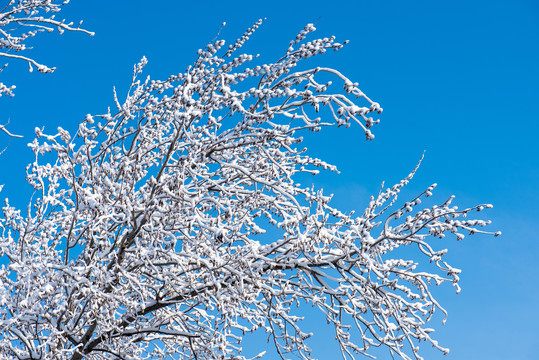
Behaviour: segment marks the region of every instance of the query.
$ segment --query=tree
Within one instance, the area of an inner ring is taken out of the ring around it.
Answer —
[[[42,32],[53,32],[55,27],[61,35],[65,31],[77,31],[86,33],[93,36],[93,33],[81,28],[82,20],[77,27],[72,27],[73,23],[68,23],[64,20],[56,20],[55,16],[70,0],[9,0],[7,4],[0,10],[0,56],[6,58],[21,60],[27,62],[29,66],[29,71],[32,72],[34,65],[40,73],[52,73],[55,69],[40,63],[30,57],[18,54],[20,52],[32,49],[25,44],[31,38]],[[0,81],[0,96],[14,96],[15,85],[9,86]],[[20,137],[9,132],[5,127],[9,124],[0,125],[0,130],[12,137]],[[0,70],[1,73],[8,64],[5,64]]]
[[[430,285],[449,282],[458,289],[459,271],[442,260],[446,250],[434,250],[427,239],[453,233],[460,241],[463,232],[476,233],[490,221],[463,219],[469,212],[491,206],[481,205],[461,210],[452,205],[453,196],[438,206],[416,210],[422,199],[431,195],[435,184],[399,208],[396,197],[413,176],[417,167],[403,181],[374,195],[361,217],[343,213],[330,205],[331,197],[312,187],[302,187],[297,177],[337,168],[300,150],[301,134],[331,126],[359,125],[369,140],[374,138],[369,128],[379,122],[370,116],[383,110],[338,70],[322,67],[296,71],[299,61],[343,47],[332,37],[307,41],[305,37],[316,29],[307,24],[276,62],[248,68],[248,63],[259,57],[244,54],[233,57],[263,21],[259,20],[228,48],[222,40],[210,42],[186,71],[162,81],[139,78],[147,59],[135,65],[130,89],[123,104],[114,96],[117,112],[97,116],[87,115],[74,136],[60,127],[54,136],[36,128],[37,138],[30,144],[36,161],[28,166],[27,178],[37,194],[24,215],[6,201],[1,221],[0,253],[7,263],[0,272],[0,353],[3,358],[34,359],[169,359],[245,359],[240,348],[246,333],[265,334],[282,359],[293,355],[311,360],[308,338],[296,309],[311,304],[333,327],[343,358],[353,358],[355,354],[369,354],[369,348],[384,345],[393,356],[420,358],[417,342],[424,341],[447,353],[431,336],[427,324],[436,310],[446,312],[431,294]],[[395,248],[415,246],[437,271],[420,271],[415,262],[391,256]],[[337,85],[345,91],[333,91]]]

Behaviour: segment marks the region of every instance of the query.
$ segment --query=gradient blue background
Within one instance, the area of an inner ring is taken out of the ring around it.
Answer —
[[[314,62],[337,68],[360,85],[361,90],[383,106],[382,122],[373,129],[377,139],[367,143],[359,127],[330,130],[306,140],[313,154],[337,165],[342,174],[323,174],[313,181],[336,195],[334,204],[343,209],[361,211],[384,179],[391,184],[406,176],[426,149],[426,157],[415,180],[407,188],[404,197],[410,197],[437,181],[437,201],[455,193],[457,205],[494,204],[485,216],[493,220],[492,230],[502,230],[502,237],[473,236],[459,243],[453,239],[433,240],[437,248],[449,248],[448,261],[463,270],[460,295],[448,286],[434,291],[450,314],[445,327],[438,316],[431,325],[441,345],[452,348],[447,358],[425,346],[421,348],[426,359],[538,359],[539,251],[538,241],[539,127],[539,4],[535,1],[460,1],[443,2],[421,1],[205,1],[200,3],[179,1],[72,1],[59,16],[77,22],[82,18],[87,29],[97,32],[93,38],[81,33],[42,34],[32,41],[36,48],[27,53],[46,64],[58,68],[54,74],[28,73],[26,64],[12,60],[0,77],[4,83],[17,85],[15,98],[0,98],[0,123],[11,120],[10,131],[24,135],[22,141],[1,136],[0,144],[9,146],[0,158],[0,183],[6,184],[1,196],[24,208],[31,190],[24,182],[25,166],[33,157],[25,145],[33,139],[33,127],[44,126],[52,133],[59,125],[73,132],[86,113],[100,114],[113,104],[111,87],[115,85],[122,99],[130,80],[133,65],[145,54],[150,61],[145,73],[158,80],[182,71],[196,58],[196,51],[213,38],[224,20],[228,23],[220,35],[231,42],[260,17],[268,18],[244,50],[262,54],[262,61],[273,62],[285,52],[288,43],[305,24],[318,19],[316,36],[336,35],[339,41],[350,39],[350,44],[337,53],[328,53]],[[319,359],[339,358],[330,342],[334,335],[322,326],[313,346]],[[391,358],[384,352],[381,359]]]

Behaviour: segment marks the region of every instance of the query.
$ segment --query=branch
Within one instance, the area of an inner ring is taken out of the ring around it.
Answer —
[[[9,119],[8,122],[6,124],[2,125],[0,125],[0,130],[6,133],[8,136],[17,138],[21,138],[24,136],[13,134],[9,131],[6,128],[7,125],[9,125]]]

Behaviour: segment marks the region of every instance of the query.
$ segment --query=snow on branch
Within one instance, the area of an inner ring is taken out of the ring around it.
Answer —
[[[162,80],[140,79],[146,59],[135,65],[130,89],[123,102],[115,92],[116,111],[96,116],[88,115],[73,135],[61,128],[52,136],[37,127],[36,138],[30,145],[36,160],[27,168],[28,180],[37,194],[24,213],[6,203],[0,221],[0,256],[9,263],[0,269],[0,356],[24,359],[168,359],[243,359],[264,357],[264,353],[242,354],[242,344],[251,334],[267,337],[281,358],[313,359],[308,339],[313,335],[304,329],[300,309],[311,304],[333,328],[344,359],[371,354],[371,348],[381,346],[403,359],[420,358],[418,344],[423,341],[447,353],[431,336],[432,329],[427,326],[436,310],[446,313],[430,292],[431,285],[450,283],[457,286],[459,271],[442,260],[446,250],[435,250],[429,238],[478,233],[487,221],[462,219],[485,205],[460,210],[449,201],[430,208],[419,208],[421,201],[432,193],[434,186],[398,208],[395,200],[417,169],[397,185],[380,191],[361,216],[345,214],[330,205],[331,196],[297,182],[298,175],[326,169],[336,172],[336,167],[310,155],[301,147],[302,137],[329,126],[358,126],[368,139],[382,109],[342,73],[329,67],[299,68],[301,61],[344,46],[333,37],[308,40],[315,27],[309,23],[274,62],[252,65],[258,57],[238,52],[263,21],[258,22],[227,48],[224,40],[217,40],[198,51],[198,58],[186,71]],[[419,270],[416,261],[402,259],[392,251],[400,247],[414,247],[423,258],[433,263],[431,272]]]
[[[24,61],[28,63],[30,72],[36,67],[39,72],[46,73],[52,73],[55,69],[42,64],[30,57],[19,54],[32,48],[26,45],[26,41],[31,38],[42,32],[52,32],[56,29],[61,34],[65,31],[74,31],[83,32],[90,35],[95,34],[80,27],[82,24],[82,20],[77,26],[73,26],[73,22],[66,22],[66,20],[56,20],[55,16],[70,0],[9,0],[5,6],[0,10],[0,56]],[[0,95],[14,96],[15,85],[9,86],[0,82]]]
[[[9,125],[9,119],[6,124],[0,125],[0,130],[8,135],[8,136],[13,137],[21,138],[22,136],[11,133],[6,127]]]

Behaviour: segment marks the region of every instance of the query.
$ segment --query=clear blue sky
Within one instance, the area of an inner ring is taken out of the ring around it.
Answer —
[[[24,185],[25,166],[33,157],[25,145],[33,139],[33,128],[44,125],[51,133],[59,125],[73,132],[86,113],[100,114],[113,105],[112,86],[124,94],[131,78],[132,65],[144,55],[150,60],[146,71],[156,80],[182,71],[196,58],[196,51],[213,38],[224,20],[228,23],[220,35],[231,42],[260,17],[268,18],[245,49],[253,53],[261,53],[264,61],[273,62],[285,51],[289,40],[307,23],[318,20],[316,36],[334,35],[350,42],[343,50],[319,57],[319,64],[335,67],[360,84],[360,88],[384,108],[380,124],[373,129],[377,139],[367,143],[359,127],[332,129],[307,141],[313,153],[337,165],[342,173],[323,175],[314,181],[335,195],[335,203],[343,209],[363,211],[369,195],[376,192],[381,181],[396,182],[409,172],[426,149],[424,164],[404,195],[410,197],[437,181],[438,201],[454,193],[460,206],[491,202],[495,207],[485,215],[494,221],[490,229],[503,231],[502,237],[474,236],[459,243],[452,239],[435,240],[437,248],[449,248],[448,261],[463,271],[459,296],[449,286],[435,291],[450,314],[445,327],[437,317],[432,324],[441,345],[452,348],[447,358],[425,346],[423,354],[428,359],[469,360],[539,359],[539,319],[539,237],[537,233],[539,212],[539,3],[533,0],[436,2],[432,1],[206,1],[201,3],[178,1],[72,1],[60,15],[76,22],[82,18],[87,29],[97,32],[93,38],[81,33],[43,34],[34,40],[35,49],[27,54],[58,70],[53,74],[28,73],[26,64],[12,61],[0,76],[4,83],[17,85],[15,99],[0,98],[1,124],[10,118],[12,132],[24,135],[22,140],[12,139],[0,160],[0,182],[6,185],[1,194],[20,206],[25,206],[30,188]],[[334,337],[323,329],[314,346],[321,359],[338,358],[325,343]],[[3,135],[0,144],[8,143]]]

